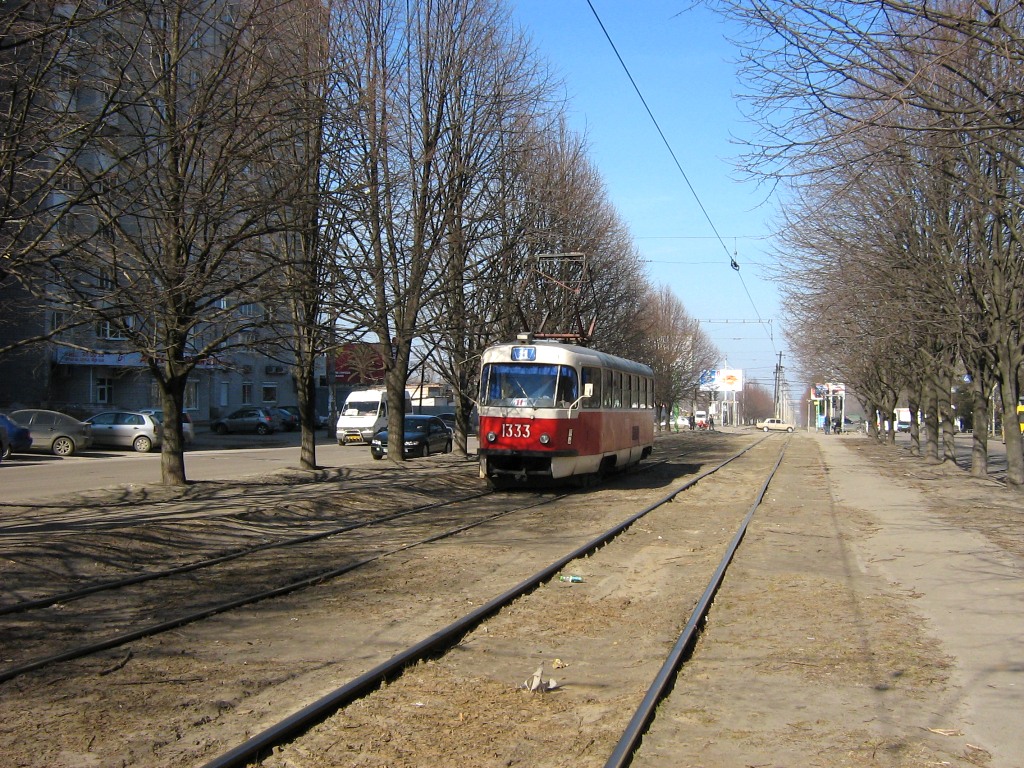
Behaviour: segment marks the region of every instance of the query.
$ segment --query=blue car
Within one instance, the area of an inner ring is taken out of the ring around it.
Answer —
[[[6,429],[8,439],[6,444],[3,449],[0,459],[6,460],[14,453],[25,453],[31,448],[32,442],[31,434],[28,428],[19,425],[12,420],[5,414],[0,414],[0,425]]]

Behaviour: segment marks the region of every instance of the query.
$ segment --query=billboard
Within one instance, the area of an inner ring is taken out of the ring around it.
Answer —
[[[845,396],[845,384],[841,383],[827,383],[823,384],[813,384],[811,399],[823,399],[832,396]]]
[[[369,343],[348,343],[339,347],[336,353],[334,361],[334,369],[335,381],[340,384],[366,385],[383,383],[385,375],[385,362],[381,352],[381,345]]]
[[[718,391],[723,392],[740,392],[743,388],[743,375],[741,369],[722,369],[717,372]]]
[[[702,371],[699,382],[699,390],[709,392],[741,392],[743,387],[743,377],[741,369],[719,369]]]

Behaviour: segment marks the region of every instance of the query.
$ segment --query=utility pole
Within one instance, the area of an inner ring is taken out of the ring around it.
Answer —
[[[782,377],[782,351],[777,354],[779,359],[775,368],[774,389],[774,396],[773,400],[774,406],[774,414],[776,418],[781,418],[780,409],[780,393]]]

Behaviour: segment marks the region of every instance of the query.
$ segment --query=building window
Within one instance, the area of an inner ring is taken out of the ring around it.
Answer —
[[[95,390],[96,398],[96,403],[104,405],[110,405],[113,401],[113,379],[105,377],[97,377]]]
[[[229,402],[229,382],[225,381],[219,382],[219,400],[218,405],[221,407],[226,407]]]
[[[128,338],[126,329],[130,329],[133,325],[130,318],[126,318],[123,326],[109,320],[102,320],[97,323],[96,332],[98,338],[108,340],[124,340]]]
[[[277,384],[262,384],[262,401],[265,403],[276,403],[278,390]]]
[[[241,400],[243,405],[248,405],[253,403],[253,383],[243,383],[242,385]]]
[[[197,410],[199,406],[199,384],[195,381],[188,381],[185,386],[183,407],[187,410]]]
[[[67,322],[67,317],[65,312],[57,310],[54,310],[51,314],[50,332],[58,333],[64,330]]]

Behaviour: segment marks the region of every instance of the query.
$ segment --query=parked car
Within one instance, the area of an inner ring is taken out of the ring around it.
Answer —
[[[442,420],[453,434],[456,427],[456,415],[453,413],[442,413],[438,414],[438,418]]]
[[[7,428],[5,424],[0,423],[0,463],[9,453],[9,441]]]
[[[194,441],[195,436],[193,420],[189,414],[183,411],[181,414],[181,418],[183,442],[187,446],[191,445]],[[163,409],[140,409],[140,413],[151,415],[155,419],[163,426],[164,420]]]
[[[756,423],[756,429],[766,431],[764,432],[775,431],[785,431],[791,433],[794,431],[794,427],[781,419],[777,418],[770,418]]]
[[[10,418],[18,424],[29,429],[34,449],[48,451],[59,456],[69,456],[78,451],[87,449],[93,444],[92,425],[60,412],[42,409],[22,409],[9,414]]]
[[[14,453],[24,453],[30,450],[32,443],[32,437],[29,429],[18,424],[5,414],[0,414],[0,427],[6,431],[6,441],[0,452],[0,459],[6,460]]]
[[[319,429],[331,426],[330,418],[326,415],[314,413],[314,429]],[[296,419],[296,427],[301,423],[300,409],[295,405],[289,405],[287,406],[281,406],[281,409],[293,415]]]
[[[437,417],[422,415],[406,415],[404,419],[403,453],[404,457],[428,456],[432,453],[439,452],[447,453],[452,451],[452,434],[444,421]],[[388,430],[384,428],[375,432],[370,441],[371,456],[375,459],[382,459],[388,452]]]
[[[279,407],[274,409],[281,423],[282,429],[289,432],[299,428],[300,421],[297,407]]]
[[[140,453],[145,453],[161,445],[163,431],[160,423],[154,416],[134,411],[106,411],[87,418],[86,422],[92,425],[93,444],[122,447],[129,447]]]
[[[280,420],[269,409],[252,406],[245,406],[224,417],[213,421],[211,425],[212,431],[222,435],[231,432],[254,432],[261,435],[270,434],[280,429]]]

